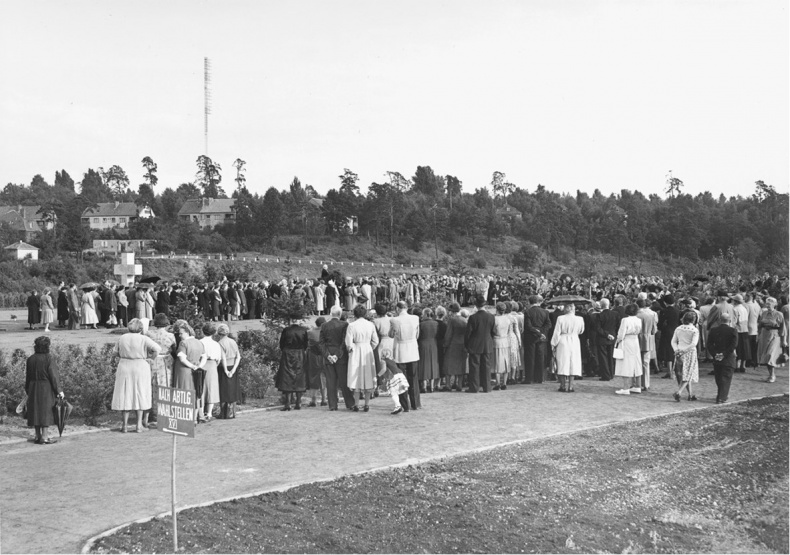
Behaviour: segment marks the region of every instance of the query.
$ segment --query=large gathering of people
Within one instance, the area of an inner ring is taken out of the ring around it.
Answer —
[[[712,362],[718,389],[716,403],[726,403],[734,374],[762,366],[767,368],[766,382],[776,381],[776,368],[787,363],[788,327],[787,280],[766,275],[755,281],[740,280],[733,291],[712,288],[723,281],[713,276],[698,276],[694,279],[645,277],[576,280],[567,274],[558,278],[424,275],[345,278],[324,268],[319,279],[250,282],[223,281],[198,285],[162,282],[125,287],[106,283],[80,291],[75,285],[61,285],[57,303],[53,303],[48,290],[28,298],[29,326],[57,321],[63,327],[125,326],[129,331],[118,340],[119,365],[111,407],[123,415],[122,431],[128,431],[128,414],[135,410],[138,433],[155,419],[153,390],[158,384],[197,391],[196,421],[211,420],[216,406],[222,418],[233,418],[240,396],[237,371],[241,355],[225,321],[266,317],[267,299],[289,297],[304,307],[282,331],[275,386],[282,394],[282,411],[303,409],[303,396],[309,396],[308,407],[321,406],[337,412],[341,396],[346,410],[368,413],[371,399],[386,394],[393,400],[392,415],[422,409],[421,395],[442,391],[476,393],[506,390],[512,386],[558,383],[558,392],[574,393],[580,380],[596,378],[603,381],[617,380],[616,395],[637,395],[649,390],[652,376],[676,380],[675,400],[697,401],[693,385],[699,381],[699,361]],[[170,306],[190,303],[206,322],[199,340],[187,321],[169,318]]]

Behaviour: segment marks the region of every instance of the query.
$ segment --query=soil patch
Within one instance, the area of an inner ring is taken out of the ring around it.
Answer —
[[[249,553],[271,552],[386,553],[653,552],[657,553],[716,552],[788,553],[788,399],[786,395],[549,438],[429,463],[369,473],[181,512],[179,516],[179,546],[186,552]],[[172,551],[171,520],[166,517],[130,526],[95,543],[93,553],[147,553]]]

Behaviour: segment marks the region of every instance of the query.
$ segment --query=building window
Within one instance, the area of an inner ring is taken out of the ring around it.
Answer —
[[[111,218],[111,222],[114,223],[116,223],[116,218]]]
[[[126,218],[124,217],[120,217],[119,220],[120,223],[126,223]]]
[[[95,218],[93,219],[93,223],[94,223],[98,224],[99,222],[99,218]]]
[[[108,219],[109,218],[104,217],[106,218],[102,218],[103,223],[107,223]]]

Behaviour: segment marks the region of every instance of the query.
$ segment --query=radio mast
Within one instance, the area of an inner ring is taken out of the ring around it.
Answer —
[[[211,77],[210,73],[211,71],[211,63],[208,57],[204,57],[204,128],[205,150],[205,155],[208,156],[208,123],[209,115],[211,112],[211,93],[210,89]]]

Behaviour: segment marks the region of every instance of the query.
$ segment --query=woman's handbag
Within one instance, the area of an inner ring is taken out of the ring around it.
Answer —
[[[23,398],[17,406],[15,410],[16,414],[20,415],[22,418],[26,418],[27,414],[27,408],[28,396],[26,392]]]
[[[615,347],[613,351],[613,358],[618,360],[622,360],[624,357],[624,352],[622,348]]]

